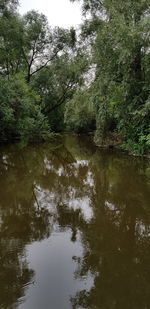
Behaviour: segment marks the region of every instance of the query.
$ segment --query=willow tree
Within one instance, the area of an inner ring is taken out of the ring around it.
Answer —
[[[149,67],[150,63],[149,42],[149,33],[150,21],[149,17],[150,9],[150,4],[148,0],[105,0],[101,1],[95,0],[83,0],[82,5],[83,13],[88,21],[87,25],[97,25],[93,29],[94,46],[93,49],[93,61],[96,65],[96,75],[93,96],[97,113],[97,137],[103,142],[107,135],[108,131],[117,131],[123,135],[128,142],[130,148],[133,146],[135,152],[143,152],[150,142],[149,128],[150,110],[150,100],[148,96],[148,91],[150,78]]]

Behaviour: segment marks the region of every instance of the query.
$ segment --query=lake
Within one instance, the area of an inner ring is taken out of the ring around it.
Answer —
[[[59,143],[46,143],[24,147],[20,145],[5,146],[0,148],[0,309],[150,309],[150,167],[147,160],[142,158],[132,157],[114,150],[103,150],[96,147],[92,141],[92,137],[81,137],[64,135]]]

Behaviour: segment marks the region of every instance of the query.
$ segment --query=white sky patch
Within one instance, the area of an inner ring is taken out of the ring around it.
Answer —
[[[34,189],[34,196],[36,197],[35,201],[35,205],[43,208],[47,208],[51,213],[51,214],[55,214],[56,212],[56,207],[54,201],[55,196],[54,193],[50,192],[47,188],[47,191],[45,188],[45,190],[41,187],[38,185],[36,185]],[[37,204],[38,202],[38,206]]]
[[[110,210],[114,211],[115,210],[115,206],[111,203],[107,201],[105,201],[105,206],[109,208]]]
[[[89,161],[87,160],[78,160],[77,162],[73,163],[73,165],[75,168],[79,168],[80,166],[85,167],[83,166],[88,166],[89,165]]]
[[[87,175],[87,179],[85,181],[84,179],[84,184],[87,185],[91,186],[89,187],[94,187],[94,181],[93,176],[91,171],[89,171]]]
[[[46,170],[51,171],[53,170],[53,166],[52,166],[50,161],[46,158],[44,160]]]
[[[90,200],[89,198],[85,196],[86,197],[80,198],[76,198],[75,200],[75,198],[69,201],[68,203],[69,207],[73,208],[75,210],[80,209],[84,218],[86,221],[90,221],[91,220],[93,216],[93,212],[92,208],[90,204]]]
[[[19,11],[22,15],[31,10],[36,10],[46,15],[48,19],[50,26],[54,27],[55,26],[63,27],[64,28],[68,28],[72,26],[76,27],[80,24],[81,24],[82,19],[81,18],[81,7],[79,3],[72,3],[68,0],[20,0],[20,6]]]
[[[64,168],[60,167],[57,171],[56,173],[59,177],[63,175],[64,173]]]

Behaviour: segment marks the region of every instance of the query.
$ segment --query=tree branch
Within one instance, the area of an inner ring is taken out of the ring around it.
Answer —
[[[29,63],[23,48],[22,46],[21,50],[22,48],[23,55],[26,62],[29,67]]]
[[[70,90],[72,88],[73,84],[69,85],[71,83],[69,82],[67,87],[65,91],[61,97],[57,102],[57,104],[47,110],[44,111],[43,109],[43,112],[50,113],[57,108],[63,104],[66,98],[68,90]]]
[[[48,63],[52,61],[57,55],[59,51],[55,51],[57,52],[49,59],[41,66],[34,71],[30,74],[30,77],[39,71],[46,67]]]

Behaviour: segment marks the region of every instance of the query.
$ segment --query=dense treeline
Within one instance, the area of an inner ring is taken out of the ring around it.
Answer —
[[[58,27],[51,29],[45,16],[35,11],[31,11],[22,17],[17,12],[18,3],[14,0],[1,0],[0,10],[0,122],[1,140],[16,139],[28,136],[31,140],[48,138],[52,133],[67,130],[78,133],[95,131],[95,141],[99,144],[121,143],[123,147],[135,153],[144,153],[148,151],[150,144],[150,98],[149,94],[150,74],[150,53],[149,38],[150,20],[149,16],[150,10],[149,0],[86,0],[82,1],[84,21],[80,29],[80,34],[73,29],[62,29]]]
[[[64,120],[65,102],[71,99],[76,91],[84,82],[84,74],[87,69],[88,61],[83,49],[80,48],[76,38],[76,33],[74,29],[62,29],[58,27],[51,29],[45,16],[35,11],[31,11],[22,17],[18,13],[17,9],[18,3],[12,0],[2,0],[0,7],[0,108],[0,122],[1,140],[16,139],[24,137],[28,137],[33,140],[38,139],[44,139],[50,136],[53,131],[60,131],[64,130]]]

